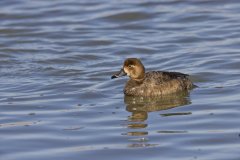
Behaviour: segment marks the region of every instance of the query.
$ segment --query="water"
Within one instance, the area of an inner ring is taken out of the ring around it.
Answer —
[[[240,155],[240,111],[239,107],[240,97],[240,44],[240,1],[181,1],[175,0],[167,1],[101,1],[95,0],[89,1],[67,0],[51,1],[13,0],[0,2],[0,138],[0,158],[6,160],[13,160],[72,159],[89,160],[102,159],[106,160],[139,159],[166,159],[191,160],[195,159],[210,160],[240,160]],[[166,70],[187,73],[198,87],[189,93],[174,95],[165,98],[147,99],[124,97],[122,90],[127,78],[111,80],[111,75],[120,69],[124,60],[129,57],[136,57],[140,58],[148,70]]]

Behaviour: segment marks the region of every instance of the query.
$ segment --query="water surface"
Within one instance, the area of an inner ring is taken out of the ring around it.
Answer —
[[[240,138],[240,111],[239,107],[240,87],[240,1],[181,1],[175,0],[167,1],[104,1],[87,1],[67,0],[51,1],[13,0],[0,2],[0,134],[1,138],[0,147],[0,153],[1,159],[8,160],[76,159],[87,160],[101,159],[108,160],[136,159],[141,160],[171,159],[186,160],[196,159],[211,160],[239,160]],[[147,99],[128,97],[124,97],[122,90],[127,78],[111,80],[111,75],[120,69],[124,60],[129,57],[136,57],[141,59],[147,70],[166,70],[187,73],[198,87],[189,93],[184,93],[161,98]]]

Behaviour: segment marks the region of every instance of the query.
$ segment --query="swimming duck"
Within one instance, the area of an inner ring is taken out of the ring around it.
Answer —
[[[146,97],[151,96],[161,96],[170,94],[175,93],[181,91],[187,91],[193,88],[194,85],[188,77],[189,75],[178,72],[154,71],[146,72],[145,73],[145,68],[140,59],[134,58],[129,58],[124,61],[123,67],[118,73],[114,74],[111,78],[116,78],[127,75],[127,76],[131,77],[130,78],[127,82],[124,88],[124,94],[130,96],[142,96]]]

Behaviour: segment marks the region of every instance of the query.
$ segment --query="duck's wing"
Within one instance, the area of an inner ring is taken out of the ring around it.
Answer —
[[[184,74],[179,72],[169,72],[164,71],[160,72],[162,73],[164,77],[173,78],[173,79],[178,78],[185,78],[189,76],[188,74]]]
[[[185,79],[189,76],[188,74],[184,74],[179,72],[175,72],[159,71],[151,71],[153,72],[148,72],[146,75],[146,77],[147,81],[151,81],[153,83],[157,85],[165,83],[170,81],[174,79]]]

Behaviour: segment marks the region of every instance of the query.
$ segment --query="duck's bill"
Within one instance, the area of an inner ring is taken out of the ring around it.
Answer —
[[[120,77],[127,75],[122,68],[118,73],[114,74],[111,78],[112,79]]]

